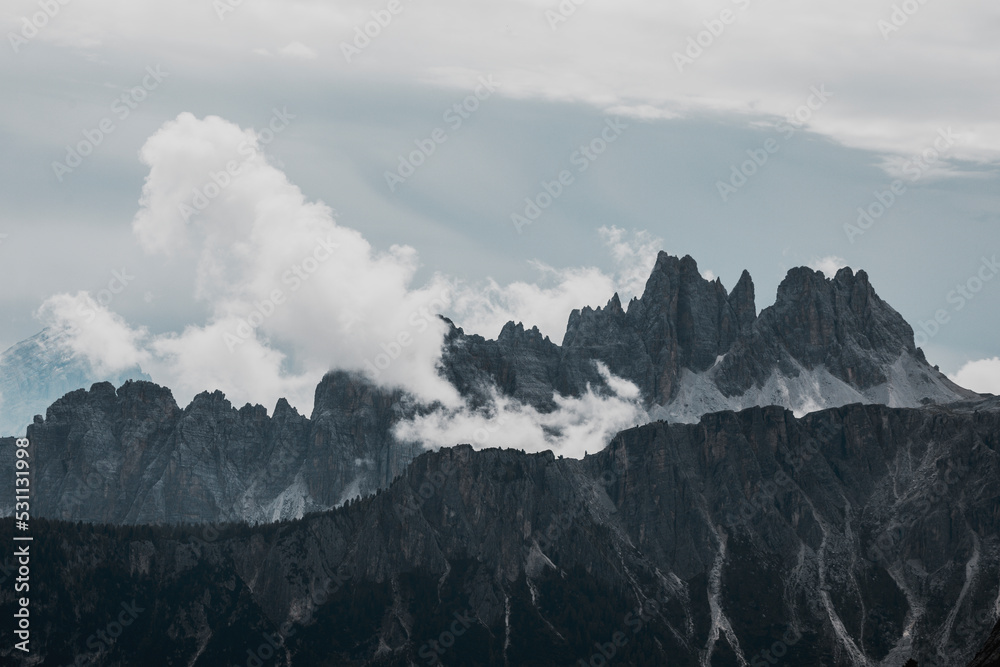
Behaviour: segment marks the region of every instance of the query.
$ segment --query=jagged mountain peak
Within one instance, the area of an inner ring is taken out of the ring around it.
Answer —
[[[615,292],[612,298],[608,302],[604,308],[618,315],[624,315],[624,313],[618,292]]]
[[[521,341],[528,340],[541,342],[542,341],[548,342],[549,338],[541,334],[537,326],[533,326],[529,329],[525,328],[524,324],[520,322],[508,321],[503,327],[498,337],[498,342],[512,344]]]
[[[754,281],[746,269],[728,294],[720,280],[706,280],[691,255],[679,257],[660,251],[641,296],[631,299],[623,312],[618,293],[604,307],[583,307],[571,312],[561,346],[536,346],[516,360],[478,336],[451,338],[443,361],[448,379],[465,378],[463,388],[491,382],[513,396],[543,409],[551,407],[551,392],[578,396],[588,385],[600,386],[603,381],[592,365],[599,360],[615,375],[631,381],[639,388],[647,407],[660,417],[690,421],[709,411],[774,403],[800,412],[854,402],[884,402],[898,407],[976,398],[975,394],[956,386],[930,365],[914,344],[912,327],[877,294],[865,271],[842,268],[832,279],[809,267],[791,268],[779,286],[774,304],[757,313]]]

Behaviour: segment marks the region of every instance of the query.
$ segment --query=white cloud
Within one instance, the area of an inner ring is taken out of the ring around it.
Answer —
[[[285,46],[278,50],[279,55],[306,60],[313,60],[319,57],[319,53],[315,50],[297,41],[293,41]]]
[[[63,294],[56,295],[45,301],[35,315],[55,333],[54,338],[64,341],[72,353],[87,360],[99,375],[113,374],[148,362],[148,354],[142,348],[143,339],[147,337],[145,329],[132,329],[122,317],[109,311],[85,292],[79,292],[75,295]]]
[[[620,269],[610,276],[595,268],[558,269],[535,263],[547,287],[525,282],[477,285],[435,274],[423,286],[411,284],[420,263],[412,247],[394,246],[384,253],[375,249],[355,230],[337,224],[330,208],[321,202],[311,202],[265,156],[262,135],[212,115],[202,119],[183,112],[146,140],[139,157],[149,170],[132,228],[143,249],[154,257],[189,258],[197,266],[192,300],[200,301],[209,314],[204,322],[189,322],[182,330],[151,336],[84,294],[51,296],[39,312],[42,321],[69,332],[74,351],[105,367],[120,368],[139,363],[156,381],[171,387],[182,404],[199,391],[221,389],[234,403],[259,402],[269,406],[284,396],[304,413],[311,409],[313,388],[327,370],[335,368],[365,372],[382,384],[404,387],[422,400],[460,409],[460,396],[436,371],[446,326],[435,314],[451,314],[463,325],[494,338],[508,319],[537,325],[560,340],[571,309],[603,304],[617,289],[625,299],[640,290],[652,267],[659,242],[645,233],[629,233],[614,227],[599,230]],[[280,132],[281,122],[268,127]]]
[[[827,278],[833,278],[840,269],[846,267],[847,263],[843,258],[835,256],[828,256],[823,258],[814,260],[809,264],[809,268],[823,273]]]
[[[618,113],[629,111],[642,118],[666,118],[721,111],[745,114],[749,122],[783,119],[809,103],[810,87],[823,84],[834,96],[808,117],[806,127],[850,146],[873,150],[890,165],[894,158],[908,159],[926,149],[941,127],[952,126],[963,138],[947,157],[980,162],[1000,160],[1000,121],[992,111],[1000,102],[1000,88],[988,84],[1000,47],[995,37],[996,4],[983,0],[924,3],[906,23],[887,35],[878,26],[892,15],[892,5],[846,0],[819,12],[813,4],[766,0],[737,0],[709,5],[693,0],[657,4],[632,0],[581,5],[553,31],[545,12],[558,11],[558,2],[531,0],[487,4],[442,0],[405,6],[349,63],[339,45],[353,43],[357,29],[372,20],[370,4],[356,0],[334,3],[290,3],[274,0],[244,3],[220,19],[202,0],[181,0],[166,4],[127,2],[123,0],[93,0],[85,13],[68,6],[40,32],[34,42],[96,51],[103,58],[109,45],[154,61],[175,54],[174,35],[184,32],[201,75],[227,80],[232,63],[263,43],[287,44],[281,52],[294,57],[296,70],[312,67],[317,81],[360,73],[373,79],[465,87],[485,73],[504,81],[505,95],[584,102]],[[673,54],[682,53],[724,6],[737,17],[717,38],[708,33],[703,54],[679,71]],[[5,2],[0,25],[19,31],[21,18],[39,11],[33,0]],[[331,44],[321,54],[305,44]]]
[[[467,285],[458,291],[453,309],[458,324],[469,331],[494,338],[507,321],[521,322],[528,326],[536,326],[556,343],[561,343],[571,311],[586,306],[603,306],[616,291],[625,305],[631,297],[640,295],[654,265],[661,241],[645,232],[631,233],[615,227],[602,227],[598,231],[615,260],[616,270],[613,276],[593,267],[577,267],[557,269],[539,262],[532,263],[539,282],[516,282],[503,286],[491,280],[486,286]]]
[[[431,449],[458,444],[470,444],[479,449],[490,447],[522,449],[528,452],[551,450],[557,454],[576,458],[602,450],[616,433],[625,428],[648,422],[650,418],[640,405],[640,393],[637,387],[628,381],[612,376],[603,364],[598,363],[598,369],[615,393],[611,395],[598,395],[589,389],[579,398],[556,396],[556,410],[545,414],[494,392],[489,408],[473,411],[467,407],[437,410],[397,424],[395,434],[402,441],[416,442]]]
[[[950,379],[959,385],[977,392],[1000,395],[1000,357],[995,357],[980,360],[970,361],[965,364],[953,375],[949,375]]]

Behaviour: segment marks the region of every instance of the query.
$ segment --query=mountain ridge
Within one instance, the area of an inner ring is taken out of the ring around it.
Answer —
[[[757,314],[753,281],[745,270],[731,292],[702,276],[694,259],[660,253],[643,293],[624,308],[616,293],[605,306],[572,311],[562,346],[520,323],[507,322],[495,341],[467,333],[448,320],[439,371],[461,394],[472,414],[490,414],[497,394],[544,413],[559,410],[558,396],[578,397],[592,391],[639,404],[651,419],[691,423],[712,412],[775,404],[802,414],[822,408],[861,402],[903,407],[981,398],[954,385],[929,365],[914,344],[912,327],[876,294],[865,273],[842,269],[831,279],[808,268],[791,269],[779,288],[775,303]],[[396,438],[396,426],[435,410],[401,389],[379,386],[359,373],[332,371],[317,385],[312,415],[300,415],[282,398],[269,416],[263,406],[233,407],[221,392],[202,392],[182,410],[169,390],[149,383],[100,384],[66,394],[27,428],[42,454],[37,472],[45,490],[36,505],[41,517],[119,523],[205,522],[243,520],[255,523],[298,517],[383,488],[424,449],[423,442]],[[614,381],[627,380],[639,388],[639,399],[618,397]],[[0,512],[11,512],[10,500],[0,502]],[[12,479],[12,465],[3,474]]]
[[[653,423],[623,431],[602,451],[580,460],[495,448],[476,450],[466,444],[420,455],[384,490],[340,508],[265,526],[165,527],[42,524],[45,563],[63,561],[58,581],[41,581],[39,615],[57,620],[82,610],[99,620],[122,599],[149,610],[134,636],[113,647],[106,665],[151,655],[174,664],[242,664],[266,634],[278,659],[306,664],[403,665],[428,656],[434,641],[459,614],[469,613],[468,641],[438,655],[443,664],[577,665],[620,631],[629,633],[620,658],[633,664],[751,664],[776,646],[795,664],[898,666],[912,657],[924,665],[940,648],[952,664],[964,664],[988,635],[1000,586],[1000,524],[995,508],[1000,489],[1000,403],[986,401],[908,409],[856,404],[798,417],[777,406],[708,414],[697,424]],[[69,660],[84,649],[84,636],[55,632],[56,622],[38,635],[39,651]],[[0,610],[12,609],[14,592],[0,590]],[[14,524],[5,518],[0,531],[10,533]],[[969,624],[983,609],[986,622]],[[634,619],[646,620],[633,635]],[[587,622],[570,613],[578,606]]]

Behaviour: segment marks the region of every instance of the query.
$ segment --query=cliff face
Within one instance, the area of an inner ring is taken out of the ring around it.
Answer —
[[[278,402],[271,417],[261,405],[234,408],[220,392],[199,394],[184,410],[177,406],[169,390],[147,382],[128,382],[116,391],[112,385],[100,382],[88,390],[71,392],[50,407],[46,415],[27,428],[36,452],[34,472],[38,490],[33,505],[34,516],[113,523],[158,523],[236,521],[273,521],[336,506],[350,497],[371,493],[389,483],[418,452],[418,446],[396,443],[389,432],[393,423],[408,412],[399,405],[400,392],[384,391],[356,377],[333,372],[317,387],[313,418],[301,416],[284,400]],[[5,449],[4,476],[13,478],[12,449]]]
[[[875,292],[864,273],[843,269],[831,280],[810,269],[793,269],[779,288],[776,302],[757,316],[753,282],[745,271],[732,291],[702,277],[694,260],[660,254],[642,295],[624,308],[615,294],[605,307],[572,312],[562,346],[520,324],[508,323],[495,341],[467,334],[452,325],[445,342],[439,371],[475,409],[487,408],[495,391],[545,412],[557,409],[556,397],[613,391],[597,363],[639,387],[642,407],[655,419],[693,423],[706,413],[759,405],[780,405],[799,413],[863,401],[903,408],[979,397],[954,385],[929,365],[914,345],[912,329]],[[316,389],[313,413],[308,419],[280,400],[269,417],[262,406],[233,407],[221,393],[202,394],[181,410],[168,390],[145,382],[129,382],[117,390],[107,382],[66,394],[27,430],[39,451],[40,492],[35,512],[45,517],[118,523],[204,522],[238,520],[257,522],[294,518],[385,487],[422,449],[419,443],[397,441],[392,435],[396,422],[432,409],[399,390],[381,388],[360,375],[336,372],[327,375]],[[13,480],[13,466],[3,465],[0,479]],[[12,498],[0,499],[0,511],[11,512]]]
[[[968,667],[994,667],[1000,663],[1000,622],[992,628],[993,630],[980,650],[968,665]],[[989,623],[988,618],[984,615],[980,624]]]
[[[611,647],[622,664],[735,665],[779,661],[801,665],[901,665],[912,657],[923,666],[938,651],[956,665],[970,659],[996,620],[995,601],[1000,591],[1000,406],[994,401],[945,408],[899,409],[857,404],[797,418],[777,406],[708,415],[696,425],[654,423],[621,433],[605,450],[582,461],[462,446],[422,455],[379,495],[297,521],[269,526],[177,529],[36,524],[40,568],[53,574],[39,580],[38,618],[58,619],[38,629],[38,654],[66,661],[87,650],[85,633],[66,633],[84,617],[99,625],[123,601],[145,607],[134,636],[125,632],[101,664],[131,664],[154,655],[159,664],[242,664],[265,643],[279,664],[398,665],[427,662],[433,653],[445,664],[573,665]],[[0,592],[0,613],[13,613],[13,591]]]
[[[633,382],[640,390],[646,407],[655,418],[692,422],[707,412],[775,403],[802,412],[856,402],[883,403],[897,408],[978,398],[976,394],[955,385],[927,363],[921,351],[914,346],[913,331],[903,318],[876,294],[865,273],[842,268],[832,280],[806,267],[791,270],[779,287],[775,303],[757,315],[753,281],[746,271],[728,295],[720,282],[703,279],[692,257],[676,258],[661,252],[643,294],[623,308],[617,294],[602,308],[573,311],[561,347],[510,322],[495,342],[454,329],[446,344],[443,365],[447,377],[468,392],[491,383],[512,396],[543,409],[552,408],[552,392],[580,396],[588,385],[598,388],[607,385],[593,363],[601,362],[615,375]]]

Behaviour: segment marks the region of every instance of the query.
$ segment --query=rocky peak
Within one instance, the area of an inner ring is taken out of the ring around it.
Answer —
[[[858,383],[863,387],[886,381],[884,374],[877,371],[873,366],[895,362],[904,352],[914,352],[913,332],[902,316],[878,297],[863,270],[855,274],[848,268],[841,269],[831,281],[820,272],[801,267],[790,270],[779,288],[775,304],[760,316],[769,336],[782,344],[795,360],[809,368],[822,364],[839,373],[838,377]],[[851,369],[858,365],[870,367],[856,377]]]
[[[588,387],[603,384],[593,362],[603,362],[612,373],[638,385],[648,409],[679,404],[678,410],[668,410],[663,418],[691,420],[709,411],[775,403],[798,410],[804,407],[874,401],[901,406],[973,398],[930,366],[914,346],[912,329],[896,311],[878,297],[865,272],[843,268],[831,279],[807,267],[791,269],[779,287],[775,303],[757,314],[754,282],[746,270],[728,294],[720,280],[705,280],[691,256],[675,257],[661,251],[640,298],[632,298],[624,311],[617,293],[601,308],[584,307],[571,313],[562,345],[513,350],[481,337],[452,332],[443,361],[446,377],[465,381],[456,385],[460,390],[491,381],[504,392],[527,400],[542,410],[552,406],[551,392],[578,396]],[[513,340],[522,330],[510,322],[497,342]],[[803,371],[820,375],[803,378]],[[828,380],[836,385],[831,393]]]
[[[550,342],[547,336],[542,335],[536,325],[527,330],[522,323],[516,323],[512,321],[508,321],[501,330],[497,340],[499,344],[515,345],[523,343],[530,344],[538,344]]]
[[[738,328],[742,331],[748,331],[753,325],[757,318],[757,314],[755,302],[755,287],[749,272],[744,269],[740,278],[728,297],[728,302],[735,315]]]

